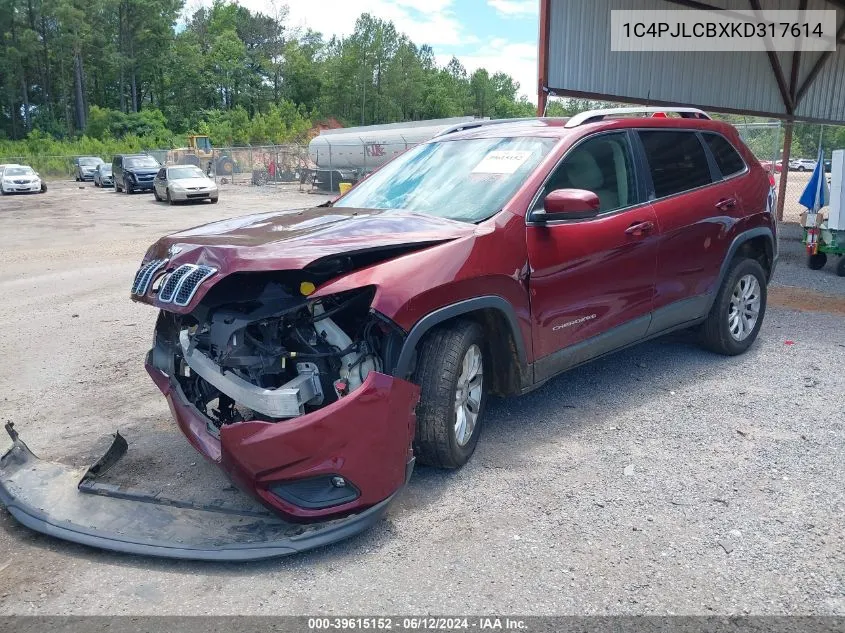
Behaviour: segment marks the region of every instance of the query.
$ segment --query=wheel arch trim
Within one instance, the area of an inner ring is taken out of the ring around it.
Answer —
[[[525,345],[514,308],[508,301],[498,295],[488,295],[464,300],[439,308],[429,313],[416,322],[407,335],[392,373],[396,377],[407,377],[410,373],[415,350],[422,337],[434,327],[455,317],[486,309],[493,309],[499,311],[505,317],[513,337],[519,361],[524,367],[527,363]]]
[[[772,255],[771,269],[768,276],[767,283],[772,278],[777,261],[778,253],[772,230],[767,227],[756,227],[744,231],[735,236],[728,249],[725,257],[722,262],[715,286],[713,290],[710,294],[712,298],[708,307],[708,313],[726,276],[731,262],[741,246],[745,243],[758,237],[764,237],[768,240]]]

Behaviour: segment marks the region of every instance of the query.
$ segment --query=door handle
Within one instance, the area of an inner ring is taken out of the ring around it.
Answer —
[[[715,207],[721,210],[729,209],[733,209],[736,205],[736,199],[732,197],[731,198],[727,198],[719,200],[716,204]]]
[[[650,221],[643,221],[641,222],[636,222],[630,226],[625,230],[625,234],[633,236],[640,236],[651,231],[654,227],[654,223]]]

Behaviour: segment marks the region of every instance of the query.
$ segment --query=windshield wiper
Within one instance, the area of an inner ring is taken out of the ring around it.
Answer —
[[[333,205],[333,201],[329,199],[325,202],[321,204],[317,205],[317,208],[323,208],[332,207]]]

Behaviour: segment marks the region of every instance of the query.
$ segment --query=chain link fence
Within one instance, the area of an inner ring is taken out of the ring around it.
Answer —
[[[738,123],[734,124],[743,140],[764,167],[774,174],[776,184],[776,188],[783,201],[783,221],[797,223],[802,212],[806,210],[798,201],[809,181],[817,161],[819,145],[822,147],[828,181],[830,182],[830,163],[832,150],[845,148],[845,126],[821,125],[805,126],[803,130],[805,138],[803,143],[794,136],[788,169],[784,173],[781,163],[786,126],[780,121]],[[785,178],[785,188],[781,194],[781,182]]]

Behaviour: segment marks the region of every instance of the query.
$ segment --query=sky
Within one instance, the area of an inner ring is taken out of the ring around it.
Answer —
[[[378,18],[390,20],[417,45],[427,44],[431,46],[440,65],[446,65],[453,55],[458,57],[470,73],[482,66],[492,74],[500,71],[510,74],[520,85],[520,93],[536,103],[539,0],[281,0],[289,7],[288,23],[291,27],[308,28],[321,32],[326,38],[351,34],[358,15],[367,12]],[[273,6],[266,0],[239,0],[240,4],[250,9],[274,14]]]

